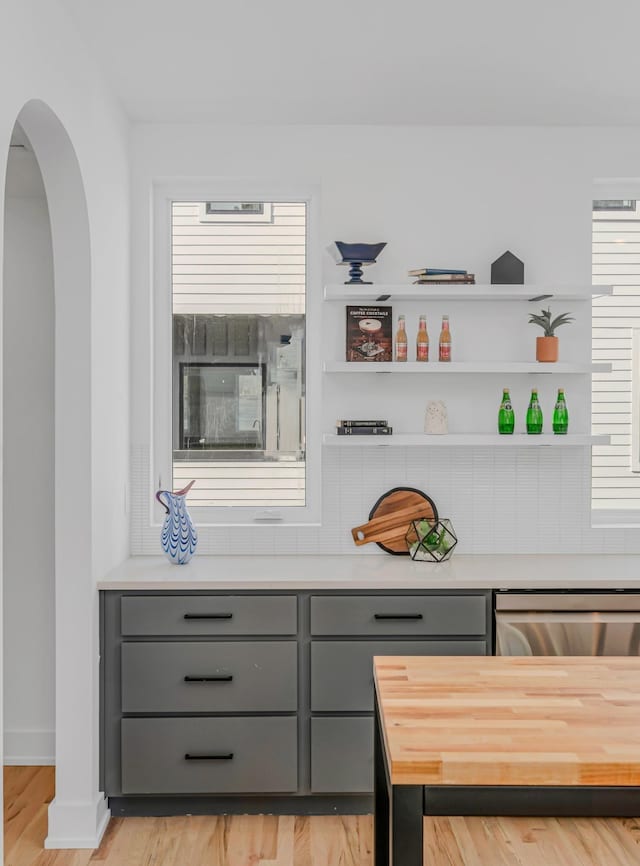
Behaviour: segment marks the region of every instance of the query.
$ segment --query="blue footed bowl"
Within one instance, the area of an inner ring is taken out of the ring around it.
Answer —
[[[386,245],[386,242],[374,244],[357,243],[351,244],[343,242],[335,241],[335,244],[345,262],[375,262],[377,257],[382,251]]]

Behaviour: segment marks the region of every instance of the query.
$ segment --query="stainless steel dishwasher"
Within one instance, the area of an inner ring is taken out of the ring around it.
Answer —
[[[496,594],[496,655],[509,656],[528,655],[541,656],[640,656],[640,593],[572,593],[503,592]]]

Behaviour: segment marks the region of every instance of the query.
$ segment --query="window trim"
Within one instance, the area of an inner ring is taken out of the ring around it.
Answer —
[[[271,526],[318,526],[321,522],[321,470],[322,442],[321,343],[322,319],[321,294],[320,191],[316,184],[287,184],[257,180],[203,177],[188,179],[165,179],[153,183],[152,200],[151,359],[150,466],[149,489],[150,500],[156,489],[169,486],[172,475],[172,313],[171,280],[171,206],[174,201],[257,200],[272,202],[306,202],[307,208],[306,243],[305,360],[305,438],[305,506],[275,506],[271,508],[232,506],[188,506],[197,526],[253,526],[264,524]],[[165,513],[153,502],[150,525],[161,526]]]

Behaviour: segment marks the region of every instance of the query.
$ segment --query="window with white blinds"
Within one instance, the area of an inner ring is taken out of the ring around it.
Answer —
[[[634,200],[601,199],[594,201],[593,220],[593,284],[613,285],[613,295],[593,298],[593,361],[608,361],[612,363],[612,373],[593,375],[592,406],[593,434],[610,434],[611,445],[592,447],[592,508],[606,512],[616,520],[618,513],[621,521],[633,511],[640,511],[640,467],[638,460],[639,433],[637,411],[639,377],[637,352],[640,339],[640,202]]]
[[[306,504],[305,400],[305,340],[307,205],[304,201],[273,202],[173,201],[171,207],[171,263],[173,358],[173,488],[182,488],[190,479],[196,481],[187,498],[191,506],[226,508],[303,508]]]

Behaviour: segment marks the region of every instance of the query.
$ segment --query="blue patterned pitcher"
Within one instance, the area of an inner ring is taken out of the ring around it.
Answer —
[[[166,555],[173,564],[187,564],[195,552],[197,544],[197,533],[186,506],[186,496],[196,480],[192,480],[186,487],[179,491],[175,492],[160,490],[156,492],[156,498],[165,509],[166,515],[161,534],[161,545]]]

